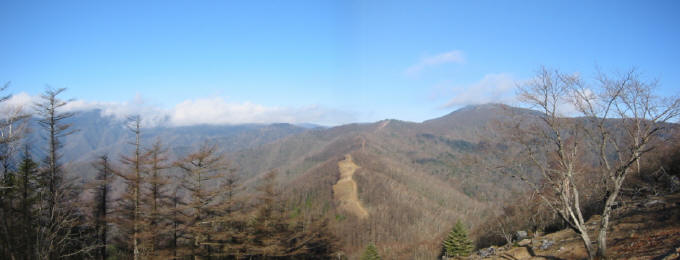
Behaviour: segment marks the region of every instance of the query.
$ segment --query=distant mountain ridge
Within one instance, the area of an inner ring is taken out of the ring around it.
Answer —
[[[438,235],[446,231],[455,220],[461,219],[473,227],[484,221],[484,217],[497,214],[498,207],[514,194],[527,189],[519,181],[493,170],[494,166],[501,165],[509,158],[515,156],[519,149],[508,142],[497,131],[497,123],[512,120],[517,116],[530,118],[536,116],[533,111],[496,104],[465,107],[438,118],[419,123],[390,119],[373,123],[351,124],[324,129],[311,130],[285,137],[268,144],[231,153],[230,157],[241,171],[246,183],[253,182],[270,169],[277,169],[280,173],[284,195],[295,205],[306,205],[311,208],[322,209],[336,220],[335,224],[346,251],[358,252],[367,244],[373,242],[392,246],[387,250],[394,253],[387,258],[411,259],[400,254],[420,252],[433,259],[436,255],[426,255],[437,251],[440,241]],[[352,178],[357,183],[359,200],[368,213],[366,218],[342,210],[340,201],[335,201],[332,188],[341,177],[340,164],[349,154],[358,168]],[[374,238],[376,232],[380,233],[379,239]]]
[[[340,239],[343,249],[350,255],[360,251],[367,243],[375,242],[393,253],[386,258],[405,258],[401,255],[416,251],[426,255],[436,251],[440,241],[438,236],[448,231],[449,226],[459,218],[474,228],[486,217],[497,213],[497,208],[515,193],[526,189],[519,182],[490,169],[516,154],[518,149],[501,137],[494,128],[496,123],[509,120],[508,114],[523,117],[534,117],[533,111],[496,104],[467,106],[441,117],[419,123],[391,119],[370,123],[357,123],[326,128],[286,124],[217,126],[212,125],[142,128],[143,142],[146,146],[157,139],[162,140],[174,158],[187,154],[205,141],[216,144],[239,171],[247,194],[262,175],[273,169],[278,171],[282,194],[290,206],[303,214],[314,212],[328,216],[332,221],[331,226]],[[89,175],[89,163],[99,155],[107,154],[116,158],[132,149],[128,142],[134,139],[122,121],[101,115],[99,110],[79,112],[71,121],[78,131],[64,139],[64,161],[70,161],[80,174]],[[350,155],[357,167],[351,179],[355,182],[358,201],[366,211],[367,216],[359,217],[344,210],[334,196],[333,187],[340,179],[339,163]],[[38,137],[35,131],[30,138],[36,141]],[[37,147],[42,141],[31,142]]]
[[[147,145],[154,141],[159,139],[177,155],[185,153],[190,149],[206,141],[213,142],[226,152],[231,152],[254,146],[265,144],[290,135],[300,133],[312,128],[322,128],[321,126],[309,124],[300,126],[284,123],[269,124],[212,125],[177,126],[179,127],[162,126],[142,128],[142,136],[143,144]],[[132,148],[127,143],[133,139],[132,134],[126,126],[126,122],[113,116],[103,115],[100,109],[89,110],[76,112],[74,116],[66,121],[75,132],[62,140],[64,146],[62,150],[64,161],[81,162],[88,161],[98,156],[105,154],[116,157]],[[45,155],[42,151],[46,144],[36,118],[32,118],[30,124],[31,132],[28,138],[36,157],[41,158]]]

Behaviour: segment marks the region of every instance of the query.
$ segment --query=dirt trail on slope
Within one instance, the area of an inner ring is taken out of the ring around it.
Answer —
[[[333,188],[334,199],[340,202],[340,208],[353,214],[360,218],[364,218],[368,217],[368,212],[363,207],[358,198],[358,191],[356,182],[354,181],[352,177],[356,170],[361,168],[353,162],[351,155],[347,154],[344,160],[338,162],[338,165],[340,173],[340,178]]]

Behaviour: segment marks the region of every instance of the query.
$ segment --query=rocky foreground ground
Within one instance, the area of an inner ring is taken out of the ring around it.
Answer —
[[[680,259],[680,193],[670,195],[662,196],[648,196],[626,202],[617,210],[616,215],[611,224],[608,239],[608,245],[611,259]],[[510,259],[514,260],[533,259],[587,259],[587,254],[578,234],[569,229],[549,234],[523,239],[511,246],[483,248],[467,259]],[[595,237],[594,230],[601,217],[597,215],[589,219],[588,224],[591,229],[591,238]]]

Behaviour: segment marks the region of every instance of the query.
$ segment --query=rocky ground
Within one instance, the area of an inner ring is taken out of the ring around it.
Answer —
[[[617,210],[610,227],[608,238],[608,243],[611,259],[680,259],[680,193],[663,196],[649,196],[628,201]],[[511,259],[515,260],[526,259],[587,259],[587,254],[578,234],[569,229],[553,233],[520,240],[512,246],[486,248],[479,251],[467,259]],[[589,219],[588,224],[592,231],[591,239],[596,238],[594,230],[601,217],[596,215]]]

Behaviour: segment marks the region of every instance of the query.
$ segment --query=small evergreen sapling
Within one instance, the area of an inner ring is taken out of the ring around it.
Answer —
[[[378,253],[377,250],[377,249],[373,243],[370,243],[366,248],[360,259],[363,260],[380,260],[381,258]]]
[[[447,257],[466,256],[470,255],[474,248],[471,240],[468,238],[466,229],[460,221],[459,220],[443,242],[443,255]]]

